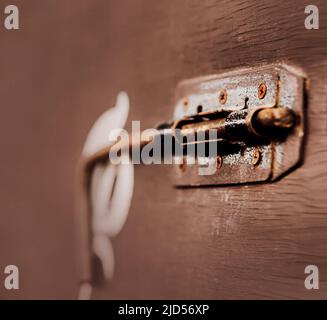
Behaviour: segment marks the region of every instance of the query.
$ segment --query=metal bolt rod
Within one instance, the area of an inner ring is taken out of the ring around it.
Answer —
[[[219,117],[215,119],[198,121],[188,120],[186,123],[178,121],[169,128],[161,129],[158,135],[148,137],[143,140],[134,142],[130,139],[129,144],[125,146],[117,145],[119,144],[110,145],[87,159],[87,167],[91,166],[96,161],[102,159],[107,159],[109,151],[116,148],[121,149],[127,149],[131,153],[134,148],[142,148],[149,143],[162,143],[165,135],[171,135],[183,145],[182,136],[191,136],[195,138],[191,143],[197,143],[196,138],[201,131],[204,135],[208,134],[210,130],[216,130],[217,141],[244,141],[256,137],[277,138],[288,133],[296,125],[296,115],[291,109],[280,107],[275,108],[263,108],[252,111],[244,110],[232,112],[225,117]],[[176,136],[176,129],[180,129],[179,133]],[[170,151],[174,154],[174,149]],[[203,140],[199,142],[207,142]]]
[[[252,111],[247,110],[235,111],[228,114],[227,117],[218,117],[215,119],[205,120],[201,119],[186,121],[177,123],[172,127],[181,129],[177,136],[191,136],[197,135],[200,133],[208,134],[210,130],[215,130],[217,134],[217,139],[230,140],[238,140],[243,141],[255,136],[258,137],[277,138],[289,132],[293,128],[296,123],[296,114],[290,108],[277,107],[275,108],[262,108]]]

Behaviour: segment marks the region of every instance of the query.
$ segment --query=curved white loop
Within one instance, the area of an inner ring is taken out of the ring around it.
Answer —
[[[133,194],[134,184],[134,166],[130,163],[128,164],[122,164],[116,167],[115,169],[113,165],[108,165],[104,171],[101,178],[96,185],[93,183],[92,191],[95,195],[93,204],[93,231],[96,233],[105,233],[110,237],[114,237],[120,232],[127,218]],[[114,182],[116,187],[112,191]]]
[[[112,246],[109,238],[116,236],[122,229],[127,218],[133,194],[134,184],[134,168],[132,163],[127,164],[113,165],[96,164],[91,177],[90,197],[92,212],[93,250],[101,261],[105,277],[108,279],[112,278],[114,271],[114,255]],[[83,151],[83,156],[90,156],[97,152],[108,144],[108,138],[111,130],[123,128],[127,120],[129,107],[129,100],[128,96],[124,91],[118,94],[116,106],[102,114],[92,127],[86,141]]]
[[[105,277],[110,280],[113,276],[114,270],[114,258],[113,249],[111,245],[110,238],[115,236],[120,232],[124,225],[128,215],[133,194],[134,182],[134,168],[132,164],[122,164],[116,168],[113,164],[105,167],[102,164],[96,167],[93,174],[91,184],[91,201],[93,217],[93,249],[96,255],[100,258],[102,265]]]
[[[107,280],[112,279],[114,274],[114,253],[112,245],[110,239],[105,235],[95,235],[93,239],[93,247],[94,253],[98,256],[101,261],[104,275]]]
[[[96,121],[89,132],[82,152],[82,156],[89,157],[108,145],[108,140],[109,132],[115,129],[120,129],[124,127],[127,120],[129,109],[129,98],[126,92],[121,91],[117,97],[116,105],[112,108],[103,113]]]
[[[107,213],[109,200],[111,196],[112,192],[113,185],[116,178],[116,166],[110,165],[106,166],[102,165],[96,165],[92,175],[91,186],[90,190],[91,192],[91,202],[93,218],[92,219],[93,227],[93,231],[97,231],[95,227],[96,221],[100,219]]]

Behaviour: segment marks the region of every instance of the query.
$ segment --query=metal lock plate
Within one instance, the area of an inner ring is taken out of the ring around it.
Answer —
[[[200,164],[197,158],[192,159],[195,164],[186,164],[174,165],[173,181],[176,186],[193,186],[234,184],[276,180],[294,168],[301,160],[304,129],[303,101],[304,97],[304,77],[299,73],[286,65],[274,65],[252,69],[244,69],[224,74],[187,80],[180,83],[176,93],[176,103],[174,115],[174,121],[189,119],[199,114],[209,115],[213,113],[239,111],[246,109],[253,110],[264,107],[269,108],[284,107],[293,110],[297,117],[296,125],[287,137],[281,141],[272,139],[267,143],[243,143],[238,150],[231,152],[223,152],[218,156],[217,171],[212,175],[199,175],[199,168]],[[178,159],[182,162],[186,160]]]

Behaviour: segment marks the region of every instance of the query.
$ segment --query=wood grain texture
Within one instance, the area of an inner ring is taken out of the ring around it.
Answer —
[[[22,29],[14,34],[0,30],[1,47],[0,74],[3,113],[1,124],[1,138],[4,154],[1,167],[1,218],[7,223],[0,226],[0,267],[13,262],[22,267],[22,289],[18,292],[9,292],[0,287],[0,296],[8,298],[76,298],[78,276],[74,264],[74,223],[73,216],[75,168],[87,133],[94,120],[114,102],[118,91],[125,90],[129,93],[132,105],[130,120],[142,120],[142,130],[172,116],[175,86],[184,79],[223,72],[241,67],[282,62],[302,68],[309,78],[308,103],[308,132],[303,166],[282,180],[272,184],[192,189],[174,189],[169,179],[170,168],[166,166],[138,167],[136,171],[136,187],[131,211],[124,229],[113,241],[116,259],[116,273],[113,282],[97,284],[93,298],[318,298],[327,298],[327,199],[326,195],[327,125],[327,2],[322,0],[314,2],[320,8],[320,29],[309,31],[304,28],[304,8],[307,3],[301,0],[284,1],[226,0],[132,1],[82,0],[77,1],[37,0],[29,2],[17,0],[23,19]],[[315,263],[320,268],[320,290],[308,291],[304,289],[304,266]]]

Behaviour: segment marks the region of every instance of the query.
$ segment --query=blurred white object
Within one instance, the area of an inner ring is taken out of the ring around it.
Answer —
[[[82,152],[82,156],[89,157],[108,145],[108,139],[110,131],[116,129],[123,129],[126,123],[128,117],[129,109],[129,98],[126,92],[120,92],[117,97],[116,105],[112,108],[109,109],[100,116],[93,125],[89,132]]]
[[[100,260],[102,264],[104,274],[107,280],[113,277],[114,269],[114,254],[110,239],[118,234],[122,229],[127,218],[132,198],[134,185],[134,168],[132,163],[116,165],[113,165],[109,164],[97,164],[94,169],[91,179],[90,200],[92,216],[92,242],[93,250]],[[117,129],[123,129],[128,118],[129,106],[129,98],[126,92],[120,92],[115,106],[102,114],[93,125],[87,137],[83,150],[82,156],[89,157],[108,145],[110,131]]]

